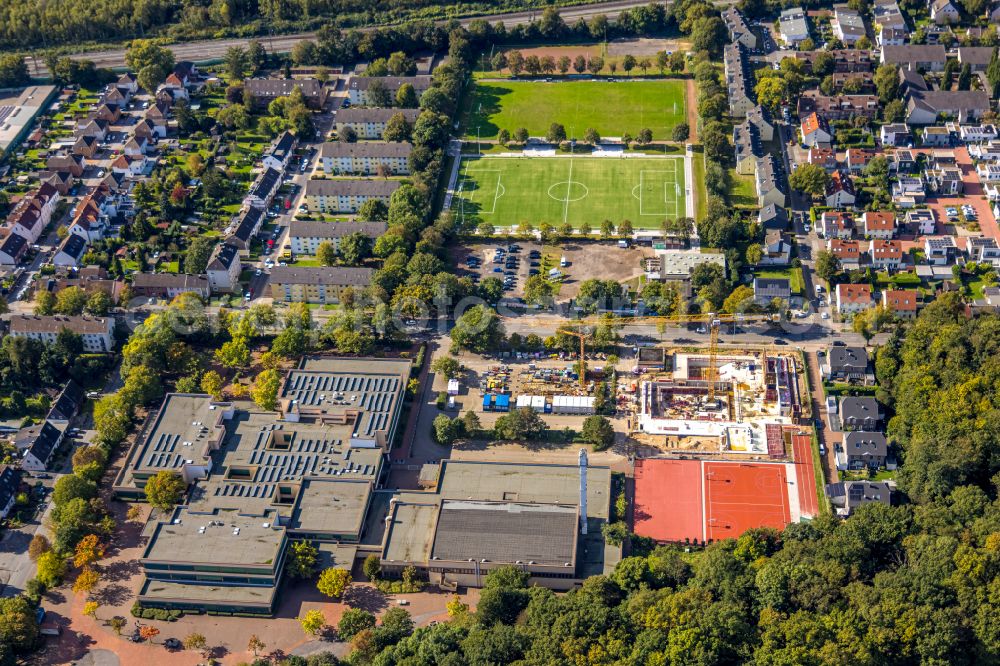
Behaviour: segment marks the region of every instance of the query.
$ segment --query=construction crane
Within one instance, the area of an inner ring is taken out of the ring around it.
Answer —
[[[588,326],[607,325],[620,326],[633,324],[646,325],[652,324],[677,325],[698,322],[707,323],[710,335],[709,344],[709,356],[706,380],[708,384],[707,402],[714,405],[718,370],[716,362],[720,329],[724,323],[755,323],[780,321],[780,315],[764,314],[727,314],[705,313],[706,314],[665,316],[587,317],[572,321],[573,326]],[[585,386],[585,340],[589,334],[576,330],[561,328],[555,332],[577,337],[580,341],[580,379],[581,387]]]

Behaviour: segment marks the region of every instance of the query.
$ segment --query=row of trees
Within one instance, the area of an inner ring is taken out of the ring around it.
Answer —
[[[572,58],[567,55],[557,57],[549,55],[539,57],[533,54],[525,56],[518,49],[505,52],[497,52],[490,61],[490,68],[495,71],[509,70],[515,77],[524,72],[534,77],[542,74],[551,75],[557,72],[565,76],[572,70],[577,74],[590,73],[596,75],[606,68],[614,76],[619,66],[628,75],[637,68],[645,75],[654,65],[662,76],[668,71],[675,74],[683,72],[685,65],[685,54],[679,51],[669,55],[664,51],[658,52],[655,57],[645,57],[637,58],[629,53],[622,57],[620,63],[612,58],[606,61],[603,57],[594,55],[589,57],[578,55]]]

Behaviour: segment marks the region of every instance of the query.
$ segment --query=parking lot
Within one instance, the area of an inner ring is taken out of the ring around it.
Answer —
[[[606,280],[612,280],[635,288],[642,271],[642,258],[654,256],[651,247],[631,246],[627,248],[618,247],[617,242],[583,243],[544,244],[537,241],[516,240],[511,242],[501,241],[458,246],[456,250],[457,275],[471,276],[476,284],[489,277],[495,277],[505,282],[504,295],[509,298],[522,298],[526,280],[535,273],[548,275],[553,270],[558,271],[558,277],[553,279],[560,285],[556,298],[560,301],[575,298],[583,281],[598,276]]]

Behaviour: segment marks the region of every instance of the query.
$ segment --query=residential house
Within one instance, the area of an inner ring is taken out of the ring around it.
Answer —
[[[74,210],[73,218],[69,226],[69,232],[82,236],[89,243],[94,243],[103,239],[111,223],[111,217],[117,215],[118,199],[106,185],[99,185],[81,200]]]
[[[841,283],[836,286],[835,295],[835,299],[837,311],[842,314],[853,314],[873,307],[873,302],[871,286],[867,284],[851,284]],[[852,241],[842,241],[842,243],[847,243]]]
[[[903,123],[893,123],[880,126],[879,136],[881,145],[885,147],[911,145],[913,141],[912,135],[908,126]]]
[[[802,118],[801,127],[802,143],[806,146],[829,146],[833,139],[833,134],[826,120],[818,114],[814,112]]]
[[[325,85],[315,78],[288,79],[273,79],[254,78],[245,80],[244,89],[251,99],[256,108],[265,108],[277,98],[289,96],[295,88],[299,88],[303,95],[306,105],[313,110],[320,110],[324,108],[328,99],[329,90]]]
[[[106,139],[109,127],[109,123],[102,119],[90,119],[82,122],[80,124],[73,134],[77,137],[86,136],[90,136],[102,141]]]
[[[767,231],[765,235],[765,240],[762,246],[763,251],[761,259],[757,263],[758,266],[787,266],[790,262],[791,258],[792,246],[785,238],[781,231],[773,229]]]
[[[850,94],[870,94],[876,92],[876,87],[874,83],[874,76],[872,72],[834,72],[831,77],[835,92],[847,94],[846,90],[850,90]]]
[[[148,143],[145,137],[141,137],[131,136],[125,143],[123,147],[124,154],[130,157],[137,158],[141,158],[147,153],[148,147]]]
[[[836,152],[832,147],[818,146],[814,146],[809,149],[807,157],[807,162],[820,167],[829,172],[836,170],[839,166],[836,156]]]
[[[864,347],[856,346],[832,346],[827,350],[826,361],[821,368],[824,379],[831,382],[858,382],[867,385],[874,383],[874,374],[871,367],[869,354]]]
[[[936,223],[933,211],[928,209],[909,210],[906,215],[907,224],[914,233],[914,235],[927,235],[936,233]]]
[[[50,185],[62,196],[68,195],[75,182],[75,178],[69,172],[39,172],[38,175],[42,183]]]
[[[913,319],[916,317],[919,305],[919,292],[915,289],[898,289],[894,290],[886,290],[882,292],[883,300],[883,306],[896,317],[899,319]]]
[[[853,174],[860,174],[875,155],[874,151],[866,149],[854,148],[849,148],[846,152],[846,165],[849,171]]]
[[[114,172],[128,177],[137,177],[142,175],[148,165],[145,157],[134,157],[126,154],[122,154],[112,161],[111,167]]]
[[[1000,164],[983,162],[976,166],[976,173],[982,183],[988,183],[1000,181]]]
[[[139,88],[136,75],[131,72],[126,72],[119,77],[116,83],[116,87],[124,91],[129,95],[134,95],[138,92]]]
[[[896,1],[897,0],[876,0],[872,9],[873,15],[873,21],[876,27],[885,29],[889,28],[903,30],[908,30],[908,25]]]
[[[133,277],[132,288],[133,294],[142,297],[153,297],[172,298],[184,293],[193,293],[204,299],[208,299],[211,293],[208,277],[204,275],[193,275],[170,273],[136,273]]]
[[[850,516],[856,509],[867,504],[880,503],[887,506],[891,504],[892,487],[889,483],[864,480],[834,482],[826,486],[826,491],[831,503],[836,509],[836,513],[841,516]]]
[[[789,223],[789,219],[786,208],[772,204],[767,204],[759,210],[758,217],[759,226],[766,231],[772,229],[780,231],[785,231],[788,227]]]
[[[320,244],[328,241],[335,249],[339,248],[340,240],[347,235],[355,233],[361,233],[374,240],[386,233],[387,224],[383,222],[332,223],[317,221],[292,220],[289,225],[289,246],[294,254],[315,255]]]
[[[9,515],[15,504],[20,487],[22,475],[21,470],[10,465],[0,465],[0,520],[5,520]]]
[[[958,49],[958,62],[963,66],[968,64],[973,72],[985,72],[996,49],[993,46],[987,47],[960,46]]]
[[[327,174],[336,175],[356,174],[361,175],[404,175],[409,173],[409,157],[412,151],[412,144],[401,142],[357,142],[353,143],[335,142],[326,142],[320,147],[318,164]]]
[[[933,265],[946,266],[954,264],[957,258],[958,250],[954,240],[951,236],[943,236],[941,237],[928,237],[924,239],[924,250],[925,260],[928,264]]]
[[[806,15],[802,8],[790,8],[781,12],[779,19],[779,29],[780,35],[783,41],[787,46],[795,48],[806,39],[810,37]]]
[[[888,154],[887,158],[890,172],[897,174],[905,174],[914,172],[917,168],[917,163],[916,158],[912,150],[906,149],[900,149]]]
[[[52,404],[46,416],[46,421],[56,424],[67,425],[76,416],[83,405],[86,397],[83,389],[74,379],[69,379],[56,399]]]
[[[891,183],[891,192],[894,203],[903,208],[911,208],[917,205],[923,204],[926,198],[926,187],[921,177],[897,177],[896,181]]]
[[[275,302],[299,302],[325,304],[339,304],[345,289],[362,289],[371,284],[373,270],[369,268],[278,266],[272,269],[269,281],[272,296]]]
[[[924,178],[929,190],[939,196],[955,196],[964,193],[964,182],[962,176],[962,172],[958,167],[952,166],[932,166],[924,170]]]
[[[943,71],[947,59],[944,47],[938,44],[934,45],[928,44],[907,44],[903,45],[887,45],[882,48],[879,60],[881,64],[892,64],[902,68],[914,71]]]
[[[33,472],[42,472],[46,471],[53,455],[63,440],[63,432],[47,420],[39,424],[22,429],[18,434],[16,440],[23,449],[21,468]]]
[[[52,259],[52,263],[57,266],[68,266],[72,267],[79,266],[87,250],[88,243],[84,237],[76,233],[72,233],[67,235],[57,249]]]
[[[861,117],[872,120],[878,115],[880,105],[878,96],[862,94],[852,95],[835,95],[827,96],[817,89],[804,91],[797,100],[797,111],[800,118],[815,112],[829,121],[840,120],[850,120],[856,117]]]
[[[80,136],[75,141],[72,150],[72,154],[81,157],[91,159],[95,158],[100,149],[100,142],[96,137],[90,136]]]
[[[420,111],[419,109],[382,108],[372,107],[349,107],[338,109],[335,120],[338,133],[343,133],[347,128],[351,128],[356,134],[359,139],[382,139],[386,125],[393,116],[401,114],[406,122],[411,126],[415,123]]]
[[[874,239],[869,242],[869,252],[872,259],[872,263],[875,268],[880,270],[891,271],[899,270],[903,266],[904,254],[901,241],[895,240],[888,240]]]
[[[189,99],[190,95],[187,89],[187,81],[185,77],[175,72],[168,75],[164,81],[157,89],[158,97],[160,93],[167,93],[173,100],[184,99]]]
[[[823,211],[820,221],[820,230],[823,236],[828,239],[843,239],[845,240],[853,238],[855,230],[855,221],[853,216],[850,212],[842,211]]]
[[[742,13],[734,6],[730,6],[721,13],[722,18],[726,25],[732,43],[740,43],[748,49],[753,50],[758,48],[758,40],[756,35],[747,23]]]
[[[105,103],[100,103],[89,116],[92,119],[105,121],[112,125],[118,122],[121,116],[121,110],[118,105]]]
[[[29,246],[29,242],[23,235],[11,232],[7,234],[0,243],[0,265],[7,266],[12,266],[20,263]]]
[[[880,49],[890,46],[899,46],[908,43],[910,33],[908,29],[880,26],[876,26],[876,42]]]
[[[244,200],[244,205],[255,208],[266,209],[271,203],[275,195],[281,187],[282,181],[282,176],[281,172],[269,167],[265,167],[263,171],[258,175],[251,186],[247,195]]]
[[[400,185],[400,181],[380,179],[336,180],[314,180],[307,181],[305,192],[305,200],[309,210],[323,212],[355,213],[367,201],[372,199],[381,201],[387,205],[392,194]]]
[[[63,171],[71,174],[78,179],[83,175],[85,168],[83,156],[75,154],[60,153],[50,154],[46,161],[46,168],[50,171]]]
[[[957,128],[957,136],[962,143],[968,144],[989,142],[997,138],[1000,133],[995,125],[989,124],[960,125],[953,123],[949,123],[949,128],[954,135]]]
[[[58,191],[51,184],[44,183],[36,189],[24,195],[15,205],[7,217],[5,226],[13,232],[22,235],[31,243],[36,243],[44,230],[50,222],[54,211],[61,197]]]
[[[872,432],[882,429],[884,415],[877,400],[872,397],[841,397],[839,407],[839,413],[844,429],[848,431],[855,431]]]
[[[756,107],[756,96],[754,90],[754,76],[750,68],[749,59],[745,47],[738,43],[727,45],[724,50],[724,74],[726,83],[731,115],[735,118],[745,117],[750,110]]]
[[[774,126],[772,118],[769,112],[765,108],[758,105],[748,110],[746,114],[747,121],[756,128],[761,140],[767,142],[772,141],[774,136]]]
[[[813,64],[818,53],[827,53],[833,56],[834,60],[833,74],[841,74],[870,72],[874,70],[876,63],[870,50],[852,49],[836,49],[828,51],[818,49],[810,51],[798,51],[789,56],[805,62],[807,73],[812,73]]]
[[[225,243],[233,246],[240,250],[241,255],[248,256],[252,240],[258,235],[265,216],[264,209],[251,207],[242,211],[233,221],[228,228]]]
[[[791,296],[790,280],[786,278],[767,278],[755,277],[753,281],[754,297],[754,304],[764,307],[769,305],[776,299],[782,301],[786,304],[790,302]]]
[[[206,272],[211,293],[232,293],[240,290],[240,284],[239,280],[242,267],[239,255],[239,248],[229,243],[220,243],[215,247],[207,265]]]
[[[887,451],[887,442],[884,434],[880,432],[853,431],[845,433],[842,449],[843,456],[838,456],[838,469],[859,470],[869,468],[877,469],[885,466]],[[843,467],[841,467],[841,457],[843,461]]]
[[[762,158],[757,160],[755,183],[759,203],[762,207],[770,203],[783,207],[787,205],[787,186],[785,176],[782,168],[769,152]]]
[[[84,350],[92,353],[112,351],[114,344],[113,334],[115,321],[113,317],[95,318],[83,316],[70,316],[56,315],[50,316],[28,315],[13,315],[10,320],[10,336],[36,339],[48,344],[53,344],[62,330],[66,329],[81,336]]]
[[[350,79],[348,90],[349,99],[352,105],[359,106],[373,105],[369,93],[370,89],[377,83],[390,94],[393,101],[398,90],[404,83],[412,85],[418,98],[431,86],[431,76],[423,75],[416,76],[402,77],[388,76],[384,77],[377,77],[355,76]]]
[[[285,131],[273,142],[261,160],[264,167],[281,172],[285,171],[298,143],[297,139],[292,133]]]
[[[932,91],[911,91],[907,103],[907,113],[906,122],[910,125],[929,125],[935,123],[939,117],[946,116],[964,122],[978,119],[990,110],[990,99],[989,94],[981,90],[948,91],[934,90]]]
[[[1000,268],[1000,247],[994,238],[985,236],[979,236],[977,237],[971,237],[966,240],[966,252],[970,261],[974,261],[978,263],[989,263],[996,268]]]
[[[894,238],[897,232],[897,223],[895,214],[891,212],[875,212],[867,211],[861,217],[861,229],[862,233],[866,238],[887,240]]]
[[[752,175],[755,170],[757,161],[764,153],[757,128],[747,120],[733,127],[733,141],[735,157],[736,172],[745,175]]]
[[[170,113],[170,105],[163,101],[157,101],[149,106],[144,114],[144,118],[149,120],[158,126],[162,126],[166,129]]]
[[[842,208],[855,205],[856,195],[853,180],[846,172],[837,170],[831,176],[825,194],[826,205],[833,208]]]
[[[159,139],[165,138],[167,133],[167,128],[166,124],[159,124],[147,116],[137,122],[133,129],[133,137],[146,139],[148,145]]]
[[[925,127],[921,135],[921,144],[926,147],[950,147],[953,142],[953,137],[946,127],[942,126],[929,126]]]
[[[933,0],[930,4],[930,17],[937,25],[950,25],[959,23],[961,20],[961,13],[957,4],[951,0]]]
[[[834,15],[831,21],[831,27],[835,38],[839,39],[844,44],[851,47],[860,39],[866,36],[866,30],[861,14],[845,5],[834,5]]]

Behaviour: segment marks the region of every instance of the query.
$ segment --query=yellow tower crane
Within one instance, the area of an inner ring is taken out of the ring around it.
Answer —
[[[755,323],[780,321],[780,315],[762,314],[726,314],[707,313],[694,315],[659,316],[587,317],[571,321],[572,326],[588,326],[605,325],[620,326],[633,324],[646,325],[652,324],[679,325],[696,322],[703,322],[708,324],[710,336],[709,345],[709,358],[707,371],[708,393],[708,403],[714,403],[718,370],[716,361],[720,329],[724,323]],[[556,331],[580,339],[580,377],[581,387],[585,385],[585,340],[589,334],[576,330],[561,328]],[[537,318],[528,317],[520,320],[525,323]]]

